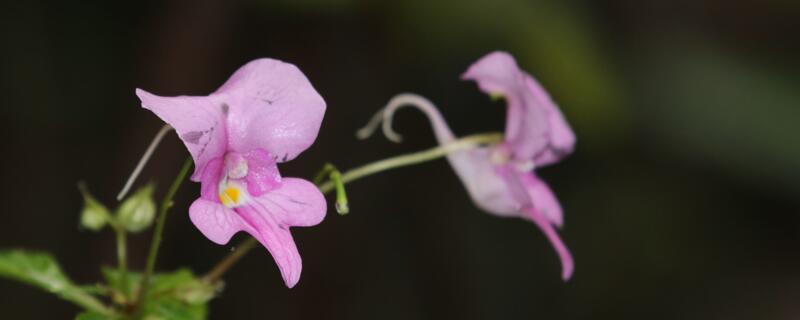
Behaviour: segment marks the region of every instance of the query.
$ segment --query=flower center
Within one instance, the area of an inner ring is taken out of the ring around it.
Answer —
[[[225,206],[230,208],[234,208],[242,205],[247,202],[248,196],[245,188],[239,184],[233,181],[228,181],[226,182],[221,182],[219,190],[219,198],[221,203]]]
[[[224,160],[226,174],[228,178],[236,179],[240,179],[246,177],[248,173],[248,166],[247,161],[241,154],[237,153],[227,153]]]

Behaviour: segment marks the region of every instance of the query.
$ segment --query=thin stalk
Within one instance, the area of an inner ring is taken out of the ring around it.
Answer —
[[[345,184],[361,178],[392,169],[408,166],[437,159],[454,152],[470,149],[482,144],[496,143],[502,141],[502,134],[498,133],[486,133],[467,136],[444,145],[419,152],[397,156],[371,163],[349,170],[341,175],[341,182]],[[322,193],[327,193],[335,188],[335,182],[329,181],[319,186]]]
[[[148,161],[163,138],[172,128],[172,127],[168,125],[164,125],[158,132],[151,142],[132,173],[131,174],[122,189],[117,196],[118,201],[123,199],[130,189],[138,176],[141,172]]]
[[[66,300],[70,301],[88,310],[104,315],[114,318],[117,315],[116,312],[108,307],[96,298],[78,287],[71,287],[61,292],[60,296]]]
[[[202,280],[208,283],[214,283],[218,279],[239,260],[257,244],[256,238],[251,237],[239,243],[241,244],[233,250],[226,258],[218,263],[213,269],[203,276]]]
[[[322,193],[326,194],[335,189],[337,183],[345,184],[376,173],[433,160],[443,157],[450,153],[471,149],[481,145],[501,142],[503,138],[502,133],[486,133],[482,134],[470,135],[441,146],[418,152],[393,157],[371,163],[346,171],[335,181],[330,180],[318,186]],[[250,237],[240,243],[237,250],[229,254],[207,273],[202,279],[208,283],[214,283],[249,251],[254,247],[257,242],[255,238]],[[317,176],[324,176],[324,173]]]
[[[116,234],[117,250],[118,266],[118,270],[120,274],[119,283],[124,296],[129,299],[129,291],[127,279],[128,274],[127,269],[127,254],[126,235],[126,231],[121,227],[113,227]]]
[[[337,212],[341,215],[346,215],[349,211],[348,201],[344,184],[341,180],[341,172],[332,164],[327,162],[315,177],[313,181],[314,184],[319,186],[326,178],[333,182],[336,193],[336,198],[335,207]]]
[[[172,201],[178,189],[187,176],[192,164],[192,159],[188,158],[184,163],[180,171],[168,190],[161,203],[159,208],[158,217],[153,235],[144,273],[143,274],[139,291],[136,300],[135,298],[137,319],[141,314],[142,308],[146,302],[147,292],[149,289],[151,275],[152,275],[160,246],[162,240],[162,236],[167,214],[169,209],[173,205]]]

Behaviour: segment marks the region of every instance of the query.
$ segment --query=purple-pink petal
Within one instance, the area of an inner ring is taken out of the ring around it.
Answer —
[[[326,108],[325,102],[302,72],[294,65],[272,59],[257,59],[241,67],[215,92],[207,96],[160,97],[139,89],[135,92],[145,108],[150,110],[174,128],[191,154],[196,166],[191,180],[201,182],[201,197],[190,206],[190,219],[203,234],[215,243],[226,244],[237,231],[246,231],[260,241],[273,256],[287,285],[293,287],[300,277],[302,262],[289,230],[293,226],[313,226],[324,220],[327,207],[323,196],[317,187],[305,180],[281,177],[277,165],[295,158],[315,142]]]
[[[327,207],[324,197],[317,187],[305,180],[294,178],[284,178],[279,187],[260,196],[251,198],[248,203],[236,208],[228,208],[216,201],[207,200],[203,198],[197,199],[190,208],[190,218],[197,228],[210,240],[219,244],[226,244],[232,235],[240,231],[245,231],[253,236],[270,252],[277,264],[287,286],[291,288],[299,281],[302,268],[302,261],[292,237],[289,228],[295,226],[312,226],[320,223],[325,217]]]
[[[190,220],[198,229],[201,233],[214,243],[222,245],[227,244],[233,235],[245,228],[242,221],[233,209],[225,207],[217,201],[211,201],[203,198],[199,198],[193,202],[189,209]]]
[[[524,162],[513,158],[509,159],[504,157],[511,153],[507,142],[502,144],[489,147],[483,147],[448,153],[447,158],[459,178],[475,204],[485,211],[498,216],[522,218],[533,222],[546,236],[558,255],[562,265],[562,277],[565,281],[571,277],[574,267],[574,263],[571,255],[555,229],[563,224],[563,214],[561,206],[550,188],[531,171],[524,171]],[[432,125],[437,141],[442,145],[448,144],[456,139],[439,111],[425,99],[414,99],[410,103],[425,113]],[[500,82],[507,80],[501,77],[493,80]]]
[[[305,180],[293,178],[285,178],[280,187],[265,194],[260,197],[254,198],[252,203],[236,209],[236,211],[245,222],[247,232],[253,236],[270,252],[278,266],[286,285],[291,288],[296,284],[300,277],[302,266],[302,261],[289,231],[289,227],[296,226],[312,226],[321,222],[324,218],[327,207],[324,197],[316,186]]]
[[[224,166],[223,158],[217,158],[210,161],[200,175],[201,191],[201,198],[211,201],[219,202],[219,183],[223,174]]]
[[[325,102],[302,72],[294,65],[277,60],[264,58],[251,61],[238,70],[215,92],[208,96],[192,96],[160,97],[139,89],[135,90],[144,108],[153,111],[156,115],[175,129],[196,162],[192,181],[199,181],[207,163],[213,159],[222,157],[229,151],[244,153],[257,149],[265,150],[275,156],[277,162],[285,162],[295,158],[315,141],[326,109]]]
[[[536,99],[543,110],[549,126],[548,139],[549,143],[548,147],[542,150],[534,156],[534,162],[540,167],[555,163],[573,152],[576,141],[576,137],[559,108],[555,104],[547,93],[538,82],[531,77],[526,75],[525,80],[528,89]]]
[[[285,162],[293,159],[312,144],[316,138],[326,109],[325,102],[302,72],[295,65],[272,59],[258,59],[248,63],[235,72],[226,83],[213,94],[226,102],[230,109],[228,116],[228,150],[241,153],[245,153],[255,149],[263,149],[276,157],[278,162]]]
[[[260,149],[249,151],[244,157],[247,161],[248,169],[248,173],[246,177],[247,187],[249,194],[256,197],[260,196],[265,193],[278,187],[282,180],[277,165],[276,161],[272,155],[265,151]]]
[[[216,97],[210,96],[206,97],[190,96],[165,97],[157,96],[140,89],[136,89],[136,93],[142,103],[143,107],[153,112],[166,123],[173,127],[189,151],[195,163],[195,170],[192,176],[192,181],[198,181],[208,162],[224,155],[227,149],[227,139],[225,113],[220,100]]]
[[[527,218],[539,227],[555,250],[561,262],[562,270],[562,279],[565,281],[570,279],[574,270],[574,261],[570,252],[558,234],[555,228],[545,216],[534,207],[528,207],[525,211]]]
[[[531,75],[521,70],[512,56],[505,52],[492,52],[475,62],[463,75],[462,79],[476,81],[480,89],[490,95],[501,95],[506,99],[508,108],[505,134],[506,144],[510,147],[513,157],[518,160],[534,160],[537,166],[547,165],[557,161],[573,151],[575,136],[557,106]]]
[[[502,216],[518,216],[521,205],[509,193],[504,182],[497,178],[496,170],[490,159],[492,150],[488,148],[477,148],[473,149],[449,153],[447,159],[469,194],[476,206],[488,212]],[[398,109],[402,106],[412,106],[423,112],[429,120],[438,143],[444,145],[455,141],[455,136],[442,115],[430,101],[421,97],[415,97],[404,104],[398,105]]]
[[[555,195],[547,184],[532,172],[521,175],[521,181],[525,186],[533,206],[546,217],[549,222],[560,228],[563,226],[563,211],[561,206]]]

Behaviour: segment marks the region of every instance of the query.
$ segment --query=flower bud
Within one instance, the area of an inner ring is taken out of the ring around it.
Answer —
[[[80,225],[83,227],[93,231],[99,231],[108,223],[111,215],[108,209],[93,197],[89,192],[84,183],[79,183],[79,189],[84,199],[84,203],[80,218]]]
[[[144,230],[152,224],[155,214],[156,206],[152,196],[154,189],[153,184],[148,184],[138,190],[124,201],[117,210],[117,221],[121,227],[130,232],[138,232]]]

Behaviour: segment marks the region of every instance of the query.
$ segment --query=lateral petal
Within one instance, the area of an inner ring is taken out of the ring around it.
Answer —
[[[246,229],[239,217],[233,209],[228,208],[217,202],[201,198],[196,200],[189,208],[190,219],[200,232],[213,242],[222,245],[227,244],[232,236],[236,233]]]
[[[565,282],[570,279],[574,270],[574,261],[570,252],[558,234],[556,230],[546,217],[534,207],[527,207],[525,211],[527,215],[526,217],[539,227],[551,244],[559,257],[562,267],[562,278]]]
[[[278,267],[287,286],[291,288],[298,282],[302,268],[302,261],[291,234],[289,228],[293,226],[312,226],[321,222],[324,218],[327,207],[324,197],[317,187],[305,180],[294,178],[284,178],[279,188],[270,191],[259,197],[253,198],[251,203],[235,210],[246,223],[246,231],[255,237],[272,255]]]
[[[563,224],[563,210],[554,193],[546,183],[533,173],[525,173],[521,178],[524,185],[534,207],[546,217],[549,222],[560,228]]]

